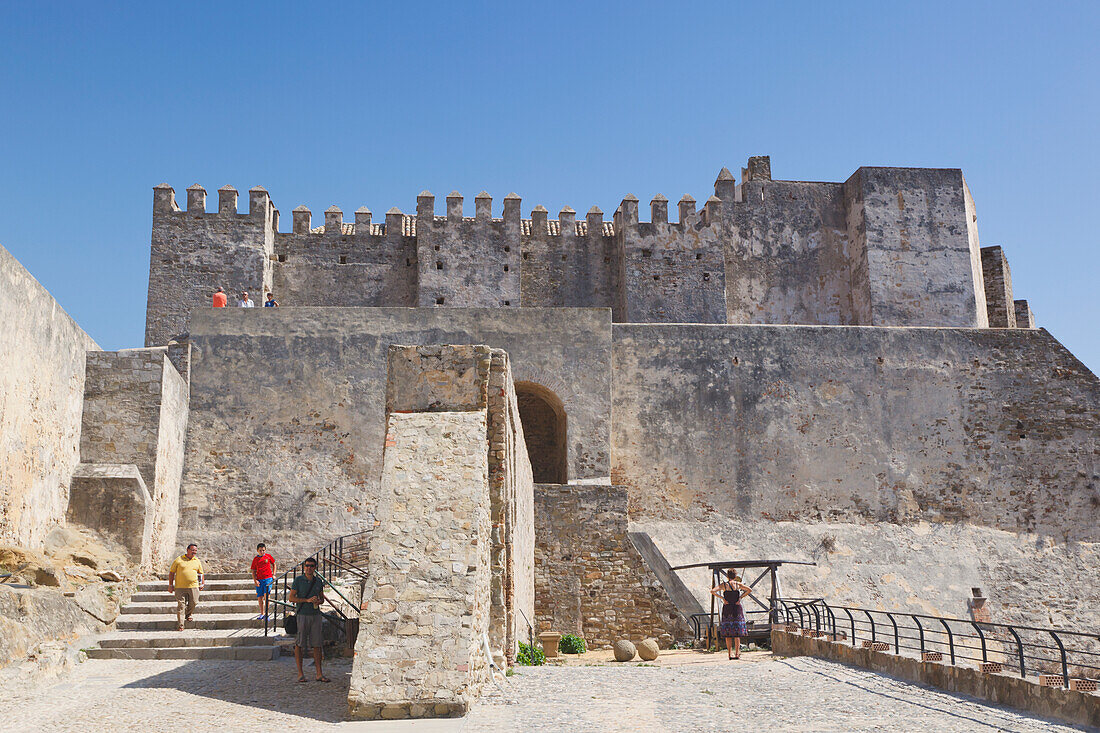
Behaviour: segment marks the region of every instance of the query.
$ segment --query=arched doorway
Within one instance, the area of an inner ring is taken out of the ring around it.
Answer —
[[[527,449],[535,482],[561,484],[567,483],[566,414],[561,400],[551,391],[540,385],[529,382],[515,382],[515,390]]]

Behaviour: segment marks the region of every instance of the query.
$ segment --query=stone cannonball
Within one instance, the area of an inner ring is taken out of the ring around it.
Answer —
[[[616,661],[623,662],[632,660],[636,654],[636,649],[633,643],[627,640],[621,640],[614,643],[614,656]]]
[[[658,643],[653,639],[647,639],[637,644],[637,653],[641,660],[646,661],[653,661],[658,657],[659,649]]]

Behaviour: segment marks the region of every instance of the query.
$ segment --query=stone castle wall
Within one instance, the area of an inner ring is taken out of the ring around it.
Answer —
[[[163,563],[174,556],[188,408],[188,387],[168,358],[165,346],[142,349],[88,352],[87,358],[81,441],[81,461],[86,464],[132,464],[137,467],[150,494],[153,519],[152,544],[148,560],[155,564]]]
[[[0,245],[0,541],[34,547],[41,543],[50,527],[64,522],[71,475],[79,460],[81,416],[85,374],[85,352],[100,348],[68,315],[42,285]]]
[[[265,290],[270,288],[274,232],[278,225],[278,216],[265,190],[257,188],[249,192],[249,214],[238,214],[237,190],[225,186],[220,192],[217,212],[206,212],[206,191],[197,185],[187,189],[187,210],[180,210],[171,187],[163,185],[154,188],[149,282],[146,318],[145,346],[163,346],[175,337],[187,332],[190,310],[200,306],[211,306],[213,293],[222,286],[231,305],[235,304],[240,291],[248,291],[253,301],[261,305]]]
[[[597,479],[609,474],[610,364],[610,314],[607,310],[501,309],[278,309],[204,309],[192,320],[191,403],[180,513],[180,533],[201,543],[210,562],[240,563],[248,560],[257,541],[266,541],[279,558],[300,558],[336,536],[358,531],[371,519],[382,465],[387,350],[391,344],[489,343],[508,351],[515,379],[541,384],[555,392],[569,411],[569,477]]]
[[[312,227],[312,214],[301,206],[293,212],[292,232],[278,232],[279,214],[262,188],[251,191],[249,214],[236,214],[236,191],[223,188],[218,212],[207,212],[204,189],[188,189],[188,208],[180,211],[170,187],[155,188],[146,345],[159,345],[187,329],[190,309],[207,306],[216,287],[225,287],[232,301],[239,290],[247,287],[259,304],[270,287],[283,306],[460,307],[610,307],[616,322],[986,327],[989,323],[975,207],[962,174],[956,169],[861,168],[844,183],[775,181],[766,158],[753,158],[739,185],[724,168],[701,209],[689,195],[679,201],[678,221],[670,222],[667,198],[658,194],[650,203],[650,221],[640,221],[638,198],[626,195],[609,222],[596,206],[580,221],[568,206],[553,221],[540,205],[522,220],[520,197],[510,193],[495,217],[492,198],[483,192],[474,198],[474,217],[464,216],[464,198],[456,192],[446,196],[446,215],[436,216],[436,197],[425,191],[417,199],[415,216],[392,209],[381,223],[373,223],[371,212],[362,208],[348,224],[335,206],[324,212],[324,226]]]
[[[771,520],[910,521],[968,522],[1018,532],[1036,532],[1064,540],[1100,541],[1100,381],[1044,330],[850,328],[822,327],[623,324],[614,326],[612,440],[613,480],[629,490],[632,517],[660,517],[717,515]]]
[[[665,637],[663,646],[674,639],[685,640],[692,633],[665,591],[628,538],[627,494],[621,487],[538,484],[535,490],[535,581],[537,632],[573,633],[583,637],[591,648],[610,647],[615,641],[626,638],[635,641]]]

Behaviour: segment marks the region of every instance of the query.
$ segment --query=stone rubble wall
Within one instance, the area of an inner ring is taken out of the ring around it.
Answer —
[[[538,484],[535,491],[535,597],[537,632],[573,633],[583,637],[591,648],[607,648],[620,639],[639,641],[657,637],[665,647],[673,640],[685,640],[692,635],[689,628],[655,576],[649,570],[628,536],[627,493],[620,487],[604,486]]]
[[[629,492],[631,518],[735,516],[743,519],[914,522],[965,522],[1017,532],[1034,532],[1060,541],[1100,541],[1100,381],[1044,330],[936,329],[626,324],[614,326],[612,442],[614,461],[612,478]]]
[[[1000,246],[981,247],[981,257],[989,326],[993,328],[1016,328],[1016,309],[1013,297],[1011,273],[1008,262]]]
[[[500,653],[497,666],[514,665],[519,641],[528,639],[535,618],[534,599],[534,536],[533,473],[527,450],[508,355],[503,350],[493,349],[491,357],[488,391],[489,480],[493,531],[492,554],[492,596],[489,641],[494,654]]]
[[[349,695],[349,710],[352,716],[370,718],[438,717],[464,715],[489,679],[489,661],[482,650],[483,638],[489,634],[491,621],[494,528],[492,519],[490,481],[490,435],[488,401],[492,352],[485,346],[393,347],[389,348],[388,414],[382,477],[363,605]]]
[[[0,245],[0,442],[0,542],[38,548],[51,527],[63,523],[68,502],[70,477],[79,459],[82,405],[85,376],[85,352],[100,348],[66,313],[55,299]]]
[[[152,497],[153,533],[145,561],[158,566],[174,556],[188,408],[188,387],[168,358],[165,346],[141,349],[88,352],[81,440],[81,461],[86,464],[136,464]]]

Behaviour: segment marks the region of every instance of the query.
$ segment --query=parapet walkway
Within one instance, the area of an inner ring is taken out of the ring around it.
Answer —
[[[272,638],[264,636],[262,622],[257,620],[258,610],[253,582],[249,574],[209,574],[192,621],[183,632],[177,631],[176,601],[173,595],[168,593],[166,576],[139,584],[137,591],[122,609],[116,624],[117,630],[99,638],[97,647],[86,650],[89,657],[100,659],[213,659],[261,661],[274,659],[280,653]]]

